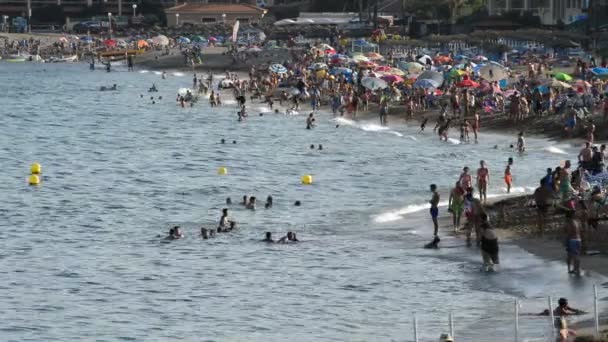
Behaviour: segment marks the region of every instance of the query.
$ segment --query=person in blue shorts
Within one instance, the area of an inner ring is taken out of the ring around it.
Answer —
[[[438,206],[440,200],[440,196],[437,191],[437,187],[435,184],[431,184],[430,189],[432,193],[432,197],[430,201],[429,201],[431,205],[430,212],[434,227],[434,236],[437,237],[438,235],[438,222],[437,218],[439,213]]]

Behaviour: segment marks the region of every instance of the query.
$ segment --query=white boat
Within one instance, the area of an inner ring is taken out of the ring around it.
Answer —
[[[8,62],[25,62],[26,60],[26,58],[22,56],[16,55],[11,55],[5,60]]]
[[[51,57],[49,60],[49,62],[55,63],[74,62],[78,61],[78,56],[76,55],[72,55],[74,56],[62,57]]]

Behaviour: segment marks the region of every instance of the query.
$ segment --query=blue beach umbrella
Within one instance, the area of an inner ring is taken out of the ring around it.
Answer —
[[[190,43],[190,39],[189,39],[185,37],[180,37],[175,40],[179,43],[183,43],[187,44]]]
[[[605,68],[597,67],[591,69],[592,74],[600,78],[608,78],[608,68]]]
[[[274,73],[280,74],[284,74],[287,73],[287,69],[281,64],[272,64],[271,66],[270,64],[269,70]]]
[[[413,86],[416,88],[422,88],[426,89],[431,88],[437,88],[439,87],[439,83],[436,81],[432,79],[420,79],[415,82],[414,82]]]
[[[89,44],[93,42],[94,40],[95,39],[89,36],[83,36],[85,37],[81,37],[80,40],[85,43]]]
[[[352,75],[353,72],[352,69],[343,67],[337,67],[329,70],[329,73],[332,75],[341,75],[339,74],[348,75]]]

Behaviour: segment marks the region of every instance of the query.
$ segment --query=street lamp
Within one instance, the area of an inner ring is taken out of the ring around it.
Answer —
[[[175,14],[176,20],[176,26],[179,26],[179,13],[177,13]]]
[[[112,17],[112,13],[110,12],[108,12],[109,26],[109,30],[110,40],[112,37],[112,23],[111,19]]]
[[[226,13],[222,14],[222,20],[224,24],[226,21],[226,14],[224,14]]]
[[[137,16],[136,15],[137,4],[133,4],[132,6],[133,10],[133,17]]]

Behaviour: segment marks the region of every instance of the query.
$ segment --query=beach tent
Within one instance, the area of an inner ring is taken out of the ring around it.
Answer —
[[[429,64],[427,65],[432,65],[433,61],[431,57],[427,55],[422,55],[424,56],[419,56],[417,59],[417,61],[424,65]]]
[[[166,36],[162,35],[158,35],[160,36],[157,36],[152,39],[153,43],[153,44],[163,46],[169,45],[169,40]]]
[[[361,81],[361,85],[366,88],[372,90],[383,89],[387,88],[388,85],[387,85],[386,81],[383,80],[375,77],[363,77]]]

